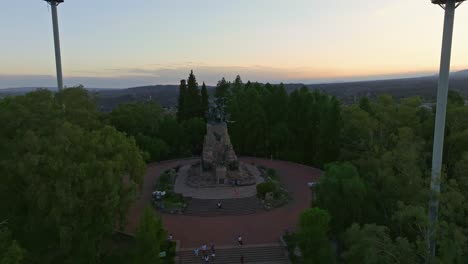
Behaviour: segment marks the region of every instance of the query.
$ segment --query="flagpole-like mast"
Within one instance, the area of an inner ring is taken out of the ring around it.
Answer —
[[[449,82],[450,65],[452,44],[453,29],[455,10],[464,0],[431,0],[432,3],[441,6],[445,11],[442,46],[437,94],[437,99],[435,127],[433,147],[432,167],[431,178],[431,192],[432,192],[429,210],[429,216],[428,241],[429,259],[435,257],[436,249],[436,236],[438,212],[441,175],[445,125],[447,101]]]
[[[57,76],[58,92],[62,91],[63,87],[63,79],[62,72],[61,55],[60,46],[59,29],[58,22],[57,7],[59,4],[64,2],[64,0],[44,0],[50,4],[52,12],[53,31],[54,37],[55,54],[56,62],[56,70]]]

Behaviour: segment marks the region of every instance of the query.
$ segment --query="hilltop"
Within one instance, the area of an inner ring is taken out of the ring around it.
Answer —
[[[429,76],[425,77],[382,80],[348,82],[305,85],[312,90],[319,90],[339,98],[345,103],[350,103],[355,101],[362,96],[367,96],[373,98],[385,94],[390,94],[396,98],[401,98],[413,96],[420,96],[426,101],[434,101],[436,96],[437,82],[437,76]],[[128,102],[148,100],[155,101],[164,107],[170,108],[177,106],[178,89],[178,85],[151,85],[147,86],[134,87],[123,89],[118,89],[86,88],[95,93],[98,99],[98,103],[100,111],[110,111],[119,104]],[[456,90],[468,98],[468,70],[464,70],[452,73],[451,77],[450,88]],[[0,96],[11,96],[23,94],[39,88],[35,87],[23,87],[21,88],[10,88],[0,90]],[[292,92],[296,89],[300,88],[305,84],[299,83],[284,84],[288,92]],[[207,86],[209,92],[213,92],[214,86]],[[47,89],[54,90],[54,88],[45,88]]]

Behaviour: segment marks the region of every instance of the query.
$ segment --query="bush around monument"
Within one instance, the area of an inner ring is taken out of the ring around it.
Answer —
[[[259,198],[261,199],[265,199],[265,197],[266,193],[275,191],[276,187],[274,183],[270,181],[269,181],[258,184],[257,187],[256,185],[258,199]]]
[[[266,209],[277,208],[286,205],[290,201],[291,197],[289,193],[283,185],[281,184],[279,175],[275,170],[271,168],[259,167],[261,174],[265,181],[265,182],[257,185],[257,197],[264,201],[264,206]],[[266,199],[266,194],[270,192],[272,193],[272,199]]]
[[[172,169],[169,169],[163,172],[158,179],[155,188],[156,191],[165,192],[165,195],[159,198],[157,197],[153,197],[153,203],[154,207],[164,212],[171,213],[181,213],[186,209],[187,204],[183,196],[184,195],[174,193],[174,188],[175,180],[177,175],[176,168]]]
[[[171,191],[173,190],[176,176],[176,172],[175,169],[168,169],[161,174],[156,184],[155,189],[158,191]]]

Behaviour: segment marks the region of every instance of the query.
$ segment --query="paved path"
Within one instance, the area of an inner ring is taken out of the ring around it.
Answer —
[[[181,168],[176,179],[174,191],[177,193],[183,194],[186,197],[190,197],[198,199],[227,199],[244,198],[251,197],[256,195],[256,185],[234,187],[230,186],[222,186],[203,188],[199,188],[191,187],[185,184],[185,181],[187,176],[187,172],[191,167],[188,165]],[[252,166],[249,166],[251,171],[254,171],[254,173],[257,184],[263,182],[264,180],[260,175],[258,169]],[[196,160],[191,163],[194,163],[199,160]]]
[[[311,194],[306,182],[317,180],[321,174],[320,170],[307,166],[295,163],[283,161],[272,161],[264,159],[250,158],[241,158],[242,161],[257,164],[276,169],[279,173],[282,181],[293,196],[293,201],[284,207],[267,212],[262,212],[252,215],[207,217],[163,214],[162,217],[164,226],[176,239],[181,240],[181,247],[194,247],[212,241],[217,245],[233,245],[237,243],[236,237],[241,233],[245,244],[254,244],[277,243],[285,229],[294,230],[300,213],[310,206]],[[182,160],[152,164],[148,167],[140,199],[133,204],[129,212],[128,223],[126,231],[132,234],[135,230],[145,206],[150,205],[152,190],[160,173],[179,164],[189,164],[195,160]]]

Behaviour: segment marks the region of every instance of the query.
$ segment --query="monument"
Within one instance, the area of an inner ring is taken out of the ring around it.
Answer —
[[[250,166],[239,162],[229,137],[227,124],[228,120],[225,110],[225,100],[217,98],[216,102],[211,102],[207,116],[207,130],[204,138],[203,149],[200,163],[195,164],[188,172],[188,176],[186,179],[186,184],[193,187],[213,187],[223,185],[236,185],[243,186],[256,184],[255,173],[251,172]]]

